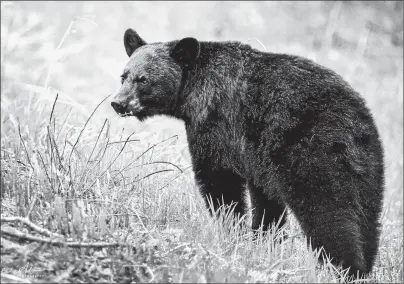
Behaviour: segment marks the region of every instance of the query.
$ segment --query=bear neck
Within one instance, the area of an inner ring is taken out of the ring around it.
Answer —
[[[241,94],[245,93],[246,83],[245,85],[244,67],[245,55],[252,50],[249,45],[245,45],[239,42],[200,42],[200,54],[192,69],[185,76],[181,92],[179,95],[179,101],[175,117],[184,120],[186,126],[196,127],[212,119],[209,117],[213,114],[222,114],[224,118],[226,113],[220,113],[224,110],[225,106],[237,107],[237,100],[240,100]]]

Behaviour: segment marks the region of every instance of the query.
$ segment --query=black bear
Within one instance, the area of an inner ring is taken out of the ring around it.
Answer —
[[[236,202],[235,213],[245,214],[245,190],[248,183],[253,211],[252,229],[258,229],[262,223],[265,230],[273,222],[284,223],[283,214],[286,205],[293,212],[314,248],[323,247],[335,264],[350,269],[351,274],[365,274],[371,271],[378,248],[380,229],[380,215],[382,207],[384,186],[384,163],[382,144],[372,116],[364,101],[356,91],[336,73],[309,60],[298,56],[263,52],[237,41],[217,42],[200,41],[191,37],[167,42],[147,43],[131,28],[124,33],[124,44],[129,60],[121,76],[123,84],[111,103],[116,112],[124,116],[134,116],[141,120],[156,115],[167,115],[184,121],[196,181],[205,200],[212,199],[216,207]]]

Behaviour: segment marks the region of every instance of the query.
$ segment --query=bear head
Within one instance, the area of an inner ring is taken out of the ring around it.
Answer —
[[[199,41],[194,38],[189,37],[176,41],[164,43],[154,43],[148,44],[132,29],[127,29],[124,35],[124,46],[129,59],[125,67],[121,76],[121,86],[117,92],[113,97],[111,105],[118,114],[122,116],[134,116],[141,120],[151,116],[164,114],[174,116],[177,108],[184,77],[194,64],[199,55],[200,46]]]

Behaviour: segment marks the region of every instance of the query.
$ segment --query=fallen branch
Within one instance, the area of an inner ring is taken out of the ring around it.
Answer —
[[[34,230],[39,233],[43,235],[45,235],[49,237],[62,238],[63,238],[63,236],[55,233],[53,233],[46,229],[40,227],[31,222],[28,218],[18,217],[1,217],[0,219],[1,223],[6,222],[20,222]]]
[[[21,278],[10,274],[2,273],[1,274],[1,283],[31,283],[28,279],[24,278]]]
[[[23,233],[10,227],[1,228],[1,233],[3,237],[6,236],[17,238],[23,240],[44,243],[49,244],[54,246],[78,248],[96,248],[111,247],[128,246],[128,244],[120,243],[114,243],[96,242],[92,243],[82,242],[66,242],[62,240],[58,239],[47,239],[40,237],[34,236],[29,234]]]

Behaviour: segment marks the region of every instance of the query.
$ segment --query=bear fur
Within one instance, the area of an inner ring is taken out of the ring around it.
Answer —
[[[122,86],[111,103],[114,109],[123,116],[133,115],[141,121],[155,115],[167,115],[184,121],[196,181],[207,203],[211,197],[216,210],[222,204],[230,205],[235,202],[235,213],[246,214],[245,190],[249,190],[253,210],[252,227],[256,231],[262,224],[265,231],[273,222],[284,225],[286,205],[296,217],[313,248],[323,247],[337,265],[350,269],[350,274],[365,274],[371,271],[377,253],[380,233],[380,215],[382,207],[384,184],[384,162],[382,144],[371,113],[360,95],[335,72],[300,56],[262,52],[240,42],[233,41],[221,42],[198,41],[194,38],[148,44],[131,28],[124,33],[124,46],[130,58],[122,75]]]

